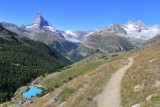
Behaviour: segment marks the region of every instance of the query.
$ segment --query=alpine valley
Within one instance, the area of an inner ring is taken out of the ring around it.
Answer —
[[[41,13],[37,13],[36,17],[31,24],[18,26],[16,24],[4,22],[0,22],[0,102],[2,107],[122,107],[142,107],[160,107],[160,93],[160,82],[159,73],[160,65],[160,25],[148,26],[139,20],[136,22],[129,21],[125,24],[115,24],[94,30],[81,31],[63,30],[57,28],[46,20],[44,18]],[[41,93],[30,98],[24,98],[23,93],[30,91],[30,86],[41,89]]]

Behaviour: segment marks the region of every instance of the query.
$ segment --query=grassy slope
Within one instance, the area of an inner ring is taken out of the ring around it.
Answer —
[[[52,88],[57,88],[51,92],[48,96],[44,97],[36,98],[31,105],[26,105],[26,107],[36,106],[40,106],[42,105],[54,97],[56,97],[57,101],[56,103],[57,105],[65,101],[66,103],[64,107],[96,107],[96,96],[100,94],[107,82],[113,73],[119,69],[120,67],[124,65],[127,58],[129,57],[133,57],[134,61],[133,65],[126,73],[122,81],[121,98],[122,96],[122,105],[125,107],[130,107],[131,105],[141,103],[141,107],[158,107],[160,98],[159,90],[160,84],[159,68],[160,62],[160,49],[159,42],[155,42],[143,49],[138,49],[118,56],[110,57],[108,55],[101,53],[97,53],[86,58],[72,65],[65,68],[60,72],[51,74],[44,77],[42,76],[37,78],[34,82],[34,84],[38,84],[42,85],[51,90]],[[149,101],[146,101],[146,98],[152,94],[156,94],[156,96],[151,98]],[[135,86],[139,86],[138,85],[143,87],[138,89],[140,91],[134,91]]]
[[[134,60],[133,66],[128,70],[124,77],[122,81],[122,87],[121,91],[122,95],[121,94],[122,99],[122,103],[124,107],[129,107],[132,105],[137,104],[141,104],[141,107],[158,107],[159,104],[160,106],[160,93],[159,95],[160,89],[159,91],[160,84],[158,84],[159,81],[160,83],[160,75],[159,77],[160,70],[159,72],[160,66],[160,49],[159,42],[154,43],[143,49],[139,49],[135,51],[130,53],[130,56],[135,57]],[[156,97],[152,97],[150,100],[146,101],[146,98],[149,96],[154,94],[158,94],[157,95]],[[138,88],[135,86],[139,86]],[[158,85],[157,86],[157,87],[154,86]],[[157,84],[156,82],[157,81]],[[136,89],[138,90],[135,90]]]
[[[126,73],[122,81],[121,98],[122,96],[122,105],[125,107],[129,107],[132,105],[140,103],[142,107],[155,107],[159,105],[160,93],[159,95],[160,90],[159,89],[160,85],[158,84],[160,79],[159,72],[160,66],[159,68],[160,60],[160,48],[159,43],[155,43],[143,49],[138,49],[118,56],[110,57],[102,53],[97,53],[86,58],[72,65],[67,67],[60,72],[51,74],[44,77],[40,77],[35,80],[35,84],[41,84],[47,88],[51,88],[56,87],[56,89],[51,92],[48,96],[44,97],[36,98],[31,105],[27,105],[24,107],[40,106],[47,102],[54,97],[56,97],[57,101],[55,105],[51,106],[56,106],[61,103],[65,101],[66,102],[64,107],[97,107],[96,96],[100,94],[112,74],[125,64],[126,59],[129,57],[133,57],[134,61],[133,65]],[[152,99],[146,102],[146,98],[152,94],[156,94],[156,96],[151,98]],[[134,91],[135,86],[139,85],[144,88],[139,88],[139,91]]]
[[[160,43],[159,41],[155,42],[154,40],[154,42],[146,46],[145,48],[132,51],[119,56],[115,59],[111,61],[107,61],[105,62],[106,66],[104,67],[100,66],[96,68],[96,69],[89,72],[84,76],[82,75],[77,78],[77,80],[74,80],[64,85],[64,91],[60,94],[60,98],[59,99],[63,101],[66,101],[65,107],[96,107],[95,96],[102,91],[103,87],[113,73],[122,66],[125,61],[126,60],[122,58],[134,57],[134,62],[132,67],[127,71],[122,81],[121,95],[122,99],[122,103],[123,107],[129,107],[132,105],[137,104],[141,104],[141,107],[159,107],[160,103],[160,93],[159,95],[160,89],[159,91],[160,85],[160,75],[159,77],[160,71],[159,72],[160,66]],[[69,91],[72,93],[68,93],[68,91],[66,91],[66,86],[67,88],[72,90],[74,89],[74,91]],[[138,91],[134,91],[138,85],[142,87],[143,88],[137,88]],[[155,95],[149,100],[147,100],[151,95]],[[89,76],[89,79],[85,79],[88,78]]]
[[[60,98],[64,99],[65,96],[65,100],[66,102],[65,107],[96,107],[95,96],[102,91],[103,87],[113,73],[122,66],[126,59],[122,60],[124,58],[132,57],[134,58],[134,62],[132,67],[127,71],[122,81],[121,95],[122,99],[122,103],[123,107],[129,107],[132,105],[137,104],[141,104],[141,107],[159,107],[160,103],[160,93],[159,95],[160,89],[159,91],[160,85],[160,75],[159,77],[160,71],[159,72],[160,66],[160,42],[155,42],[154,40],[154,42],[146,46],[145,48],[132,51],[119,56],[114,60],[110,62],[106,61],[105,64],[107,64],[104,68],[98,67],[85,75],[89,75],[89,79],[86,79],[86,76],[80,76],[75,80],[68,83],[64,87],[64,92],[62,90],[62,96],[60,93]],[[72,93],[68,93],[65,88],[67,87],[72,90],[72,89],[77,90]],[[138,91],[134,91],[138,85],[142,87],[143,88],[137,88]],[[149,100],[147,100],[151,95],[155,95]],[[64,93],[66,90],[66,95]],[[95,75],[93,76],[90,75]]]
[[[97,107],[96,96],[98,96],[103,90],[107,82],[115,71],[116,71],[122,66],[123,66],[126,59],[125,59],[118,57],[114,57],[116,58],[112,58],[104,63],[104,64],[100,66],[88,73],[84,76],[77,78],[77,80],[73,81],[72,81],[65,86],[70,88],[77,89],[77,91],[75,92],[66,99],[66,103],[67,102],[64,107]]]
[[[72,65],[66,67],[60,72],[55,75],[56,74],[49,75],[44,78],[42,77],[38,78],[40,79],[35,80],[36,85],[37,84],[40,84],[46,87],[47,88],[54,88],[54,87],[56,88],[60,86],[66,82],[67,82],[80,75],[84,75],[85,73],[89,72],[94,69],[96,68],[105,62],[105,59],[101,59],[101,61],[95,61],[99,59],[98,58],[102,57],[102,55],[96,54],[94,55],[92,55],[87,58]],[[103,57],[104,57],[108,58],[107,57],[104,53]]]
[[[97,35],[95,34],[94,36],[94,34],[88,37],[86,43],[87,45],[94,48],[95,49],[101,49],[108,52],[112,52],[127,51],[133,49],[133,46],[132,45],[126,38],[120,37],[113,33],[109,33],[107,34],[103,34]]]
[[[94,107],[95,106],[95,102],[94,98],[102,91],[107,81],[110,77],[119,67],[123,66],[124,63],[126,59],[125,58],[123,59],[121,55],[119,56],[114,55],[112,56],[108,56],[107,54],[101,53],[97,53],[95,54],[90,56],[70,66],[65,68],[65,69],[58,73],[54,73],[43,77],[42,76],[38,78],[34,81],[34,84],[39,84],[51,89],[51,88],[56,87],[56,89],[46,97],[37,98],[31,106],[39,106],[45,103],[51,99],[52,97],[57,96],[57,100],[59,100],[55,103],[59,104],[64,101],[69,102],[65,105],[68,107],[82,107],[86,106],[86,107],[90,106]]]

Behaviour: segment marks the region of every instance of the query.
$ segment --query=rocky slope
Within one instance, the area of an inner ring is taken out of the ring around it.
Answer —
[[[51,93],[44,97],[37,98],[33,100],[33,104],[26,105],[26,107],[33,106],[55,106],[55,107],[59,106],[72,107],[70,106],[79,107],[97,107],[98,103],[97,96],[103,92],[105,88],[106,83],[111,83],[109,81],[114,73],[118,73],[117,70],[122,67],[129,63],[127,59],[130,57],[133,58],[133,63],[127,71],[122,79],[121,89],[120,96],[122,102],[121,103],[123,107],[159,107],[159,97],[160,99],[159,90],[160,85],[159,76],[160,52],[159,45],[160,41],[157,36],[152,42],[148,43],[145,48],[135,50],[121,54],[117,55],[113,55],[111,56],[105,53],[98,53],[91,55],[84,59],[63,70],[62,72],[55,74],[50,75],[46,77],[38,78],[44,81],[39,81],[39,84],[49,87],[56,85],[55,80],[59,80],[59,88],[57,88]],[[110,92],[114,92],[117,88],[114,90],[112,86]],[[64,79],[68,82],[62,81],[61,77],[65,77]],[[110,93],[103,96],[107,98]],[[70,80],[69,77],[74,77]],[[103,100],[103,103],[108,101]],[[109,96],[113,98],[113,95]],[[117,85],[113,83],[112,85]],[[117,83],[117,79],[116,80]]]
[[[145,42],[153,38],[158,34],[160,34],[160,27],[159,25],[149,26],[145,25],[143,22],[139,21],[135,22],[129,21],[128,22],[127,24],[114,24],[110,26],[105,27],[101,29],[94,30],[89,34],[84,36],[83,39],[84,40],[79,41],[80,43],[79,47],[67,53],[70,57],[73,57],[73,55],[76,60],[82,59],[81,58],[91,54],[97,51],[105,52],[109,52],[109,53],[113,52],[126,51],[130,50],[134,48],[139,48],[144,46]],[[75,38],[74,37],[75,34],[72,32],[70,32],[71,37]]]
[[[96,34],[97,33],[90,35],[84,42],[83,44],[87,47],[91,48],[95,50],[99,50],[99,51],[111,53],[112,52],[127,51],[133,49],[133,46],[132,45],[126,38],[118,36],[114,33],[97,34]]]

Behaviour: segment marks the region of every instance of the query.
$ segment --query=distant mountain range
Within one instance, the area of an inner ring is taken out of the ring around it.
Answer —
[[[149,26],[145,25],[143,22],[139,21],[135,22],[129,21],[125,24],[114,24],[100,29],[87,31],[82,31],[62,30],[58,29],[51,24],[42,17],[41,13],[38,13],[35,18],[32,24],[18,26],[14,24],[2,22],[0,24],[7,29],[20,35],[23,35],[30,38],[31,39],[42,42],[55,49],[68,59],[72,61],[77,61],[86,56],[97,51],[101,51],[109,53],[123,51],[127,51],[136,47],[138,47],[142,46],[142,43],[154,37],[158,34],[160,34],[160,27],[159,25]]]

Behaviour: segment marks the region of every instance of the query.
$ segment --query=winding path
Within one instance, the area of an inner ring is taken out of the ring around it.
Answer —
[[[98,107],[121,107],[120,91],[121,81],[123,76],[127,70],[132,64],[133,62],[133,58],[129,58],[128,60],[129,60],[128,64],[121,68],[115,73],[114,73],[109,81],[106,86],[103,93],[98,96]]]

